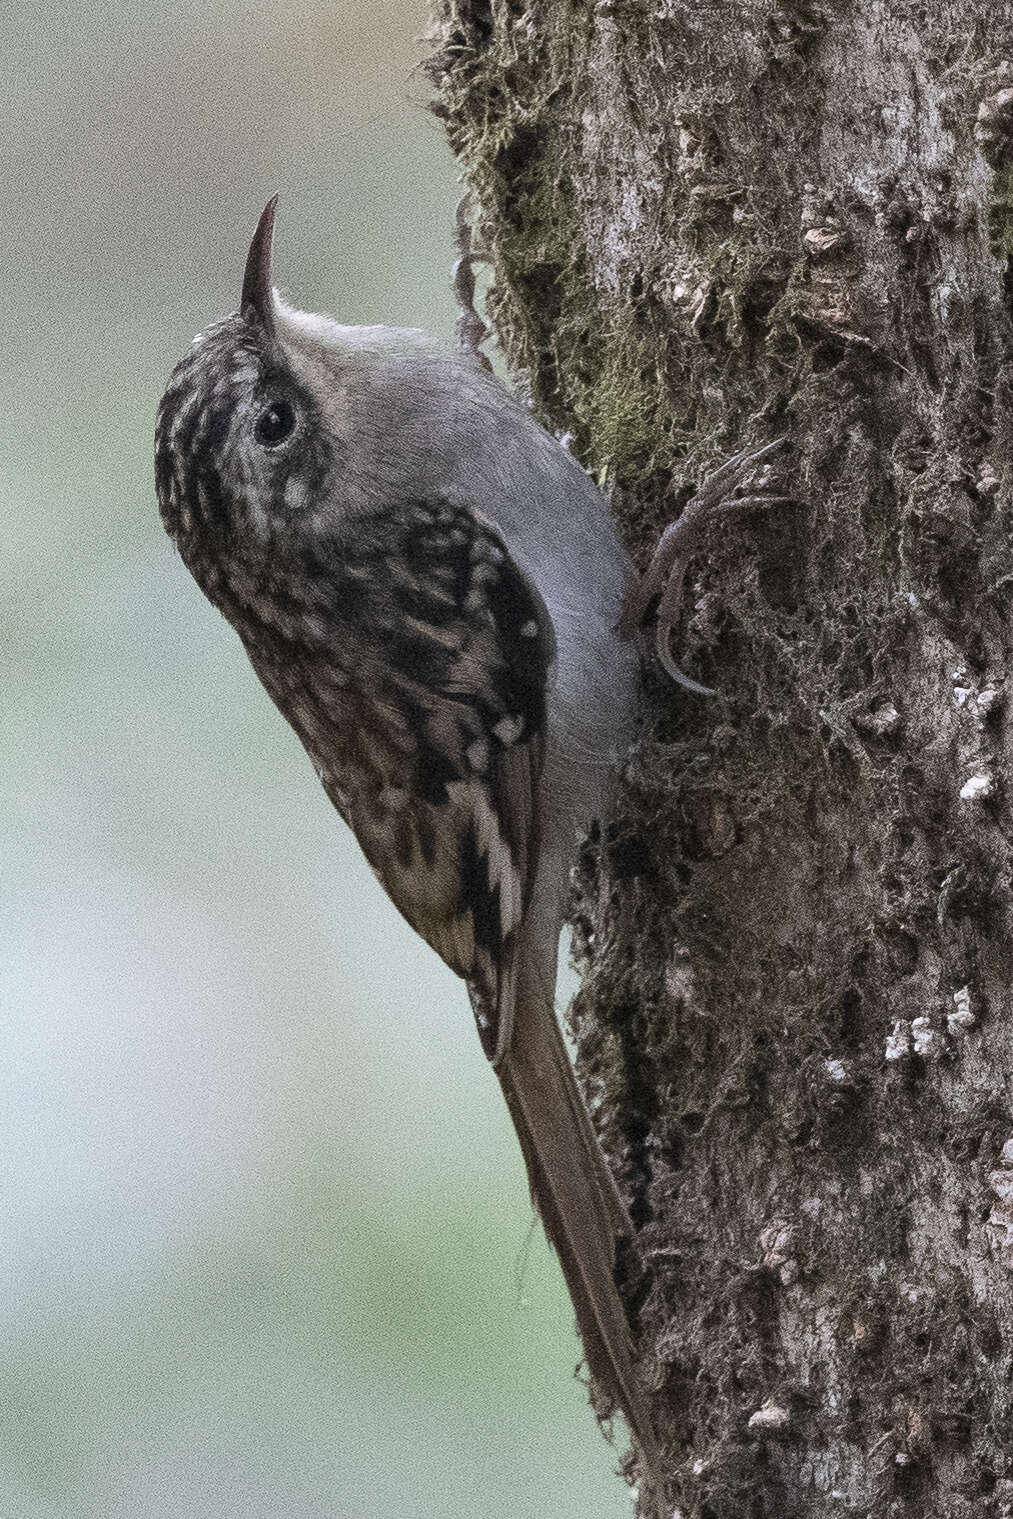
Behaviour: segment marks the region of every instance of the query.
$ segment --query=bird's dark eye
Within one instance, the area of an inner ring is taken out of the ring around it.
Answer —
[[[267,405],[258,418],[255,428],[255,438],[260,445],[267,448],[275,447],[289,437],[294,428],[296,420],[295,412],[290,403],[282,399],[277,399]]]

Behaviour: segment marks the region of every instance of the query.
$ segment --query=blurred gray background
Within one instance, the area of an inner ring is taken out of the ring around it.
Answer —
[[[197,329],[236,306],[248,237],[269,193],[281,191],[276,276],[293,301],[355,321],[392,321],[449,330],[455,167],[413,71],[422,55],[423,0],[315,0],[51,5],[7,0],[0,29],[3,218],[0,641],[6,688],[0,744],[0,995],[4,1057],[0,1065],[0,1519],[275,1519],[622,1516],[631,1504],[571,1371],[579,1353],[559,1272],[531,1220],[519,1156],[460,985],[408,931],[378,889],[226,625],[203,600],[162,534],[152,493],[153,413],[170,368]]]

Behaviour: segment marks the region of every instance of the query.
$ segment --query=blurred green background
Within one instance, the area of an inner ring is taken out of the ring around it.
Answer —
[[[559,1272],[532,1221],[518,1153],[460,986],[400,923],[326,801],[300,748],[258,685],[232,632],[201,597],[162,534],[152,493],[151,438],[155,408],[170,368],[198,328],[235,307],[248,238],[267,195],[281,190],[276,276],[297,303],[354,321],[392,321],[449,330],[455,168],[417,76],[424,0],[328,0],[39,5],[7,0],[0,29],[3,218],[0,639],[7,689],[0,742],[2,1095],[0,1110],[0,1516],[4,1519],[264,1519],[623,1516],[631,1503],[571,1370],[579,1352]]]

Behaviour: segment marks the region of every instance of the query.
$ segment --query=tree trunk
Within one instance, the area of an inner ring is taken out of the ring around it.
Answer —
[[[708,469],[735,449],[788,435],[775,476],[793,503],[716,522],[689,576],[676,658],[717,696],[687,695],[649,668],[644,736],[626,771],[619,815],[585,853],[574,903],[575,944],[585,981],[571,1016],[607,1150],[633,1204],[651,1274],[633,1309],[672,1481],[670,1503],[685,1519],[840,1515],[1013,1516],[1013,1050],[1009,665],[1013,592],[1013,449],[1010,297],[1013,273],[1013,6],[977,0],[597,0],[442,0],[432,65],[441,113],[476,199],[496,278],[489,303],[499,337],[537,412],[595,473],[608,466],[617,518],[638,563]]]

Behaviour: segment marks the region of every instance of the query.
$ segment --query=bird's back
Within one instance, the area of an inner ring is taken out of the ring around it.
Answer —
[[[384,469],[342,487],[361,491],[365,510],[377,510],[385,493],[394,501],[413,491],[429,496],[440,495],[478,512],[500,531],[520,569],[536,587],[551,617],[556,639],[556,664],[549,696],[549,728],[545,783],[551,791],[560,847],[571,847],[602,801],[608,774],[632,740],[637,684],[636,652],[616,637],[622,599],[633,575],[601,494],[571,454],[471,355],[461,355],[413,329],[343,327],[325,322],[341,357],[342,393],[334,408],[361,458],[384,461]],[[298,352],[300,323],[309,322],[306,345],[318,346],[322,321],[282,308],[291,350]]]

